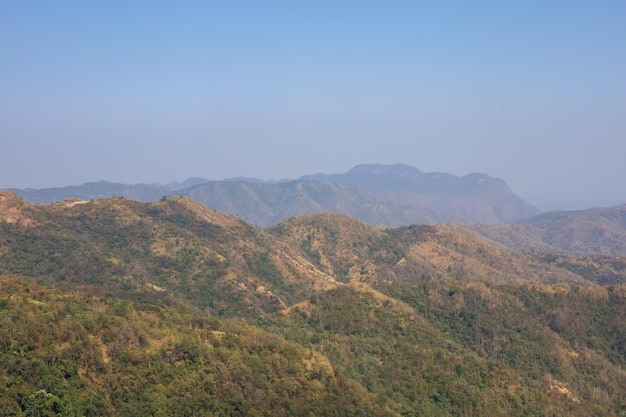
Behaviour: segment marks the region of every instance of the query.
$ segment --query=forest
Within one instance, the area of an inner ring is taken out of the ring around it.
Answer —
[[[341,215],[317,214],[292,218],[265,230],[237,218],[207,209],[187,198],[171,197],[155,203],[141,203],[119,198],[31,206],[15,196],[0,203],[0,416],[459,416],[626,416],[626,288],[621,257],[512,252],[458,226],[436,225],[380,229]]]

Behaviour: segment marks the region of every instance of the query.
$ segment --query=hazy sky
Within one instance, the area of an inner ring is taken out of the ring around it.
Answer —
[[[179,181],[191,176],[219,179],[237,176],[252,176],[267,179],[292,178],[317,172],[340,173],[359,163],[406,163],[427,172],[440,171],[461,175],[479,171],[505,180],[518,195],[543,209],[607,206],[626,202],[626,1],[339,1],[8,1],[0,2],[0,188],[38,188],[78,184],[101,179],[126,183]]]

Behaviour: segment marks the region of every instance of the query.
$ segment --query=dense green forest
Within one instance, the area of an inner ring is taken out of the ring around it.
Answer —
[[[0,201],[0,416],[206,416],[538,416],[626,416],[626,295],[621,258],[509,252],[465,230],[453,226],[433,225],[381,230],[340,215],[312,215],[290,219],[265,231],[231,216],[211,211],[186,198],[169,198],[156,203],[139,203],[119,198],[32,206],[5,192]]]

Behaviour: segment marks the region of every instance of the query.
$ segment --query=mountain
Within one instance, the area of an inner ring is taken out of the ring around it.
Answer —
[[[538,213],[537,209],[524,202],[511,191],[504,181],[481,174],[471,174],[464,177],[458,177],[443,173],[423,173],[416,168],[399,164],[395,165],[359,165],[344,174],[319,174],[303,177],[297,180],[265,181],[254,178],[235,178],[222,181],[210,181],[200,178],[191,178],[181,183],[172,183],[165,186],[154,184],[127,185],[102,181],[75,186],[37,190],[12,190],[30,203],[45,204],[62,201],[71,198],[86,200],[116,196],[147,202],[156,201],[165,195],[186,195],[194,198],[213,209],[234,214],[263,227],[273,225],[291,216],[317,212],[331,212],[342,213],[374,225],[396,226],[418,223],[439,223],[453,221],[469,221],[489,224],[507,222]]]
[[[416,225],[386,230],[381,230],[341,215],[331,214],[320,215],[316,214],[289,219],[267,230],[287,245],[300,248],[311,263],[321,270],[343,282],[361,281],[376,284],[388,282],[392,276],[395,283],[413,281],[418,277],[426,279],[458,278],[495,284],[532,283],[566,283],[584,285],[590,284],[588,279],[565,268],[555,267],[548,258],[541,261],[530,255],[508,251],[471,232],[459,227],[450,225]]]
[[[210,180],[203,178],[195,177],[191,177],[181,182],[175,182],[169,183],[165,186],[168,190],[173,191],[190,187],[203,183],[210,182]],[[121,195],[125,197],[127,196]]]
[[[177,185],[173,183],[173,188],[156,184],[136,184],[132,185],[102,181],[85,183],[81,185],[40,189],[9,189],[27,201],[33,204],[47,204],[59,202],[70,199],[92,200],[107,197],[119,196],[134,200],[147,202],[151,201],[155,201],[168,194],[174,189],[177,189]]]
[[[296,295],[318,285],[316,273],[311,274],[309,265],[288,249],[273,247],[266,232],[233,216],[211,210],[188,198],[172,197],[153,203],[142,203],[118,197],[89,201],[72,200],[47,206],[29,205],[11,193],[3,192],[0,204],[0,248],[0,272],[47,278],[62,284],[99,286],[115,293],[123,292],[139,297],[151,297],[173,293],[201,306],[213,308],[220,315],[245,314],[264,314],[281,308]],[[290,288],[297,275],[299,288]],[[280,279],[280,286],[268,283]],[[286,258],[293,262],[283,267]],[[283,277],[283,269],[290,273]]]
[[[429,210],[406,205],[395,204],[382,197],[350,185],[323,181],[298,180],[278,183],[255,183],[244,181],[221,181],[202,184],[183,190],[178,190],[178,194],[188,196],[213,209],[237,215],[246,220],[262,227],[270,226],[290,217],[306,214],[324,212],[341,213],[357,218],[370,224],[393,226],[405,224],[431,222],[436,221],[437,215]]]
[[[490,226],[478,225],[469,225],[468,227],[497,242],[515,250],[530,251],[543,251],[595,255],[617,255],[626,256],[626,204],[609,208],[598,208],[575,211],[560,211],[550,212],[527,218],[514,223]]]
[[[396,203],[424,208],[437,214],[437,222],[460,221],[470,221],[489,224],[507,222],[540,213],[538,209],[526,203],[511,191],[504,181],[484,174],[473,173],[463,177],[459,177],[445,173],[423,173],[419,169],[402,164],[390,165],[371,164],[356,166],[344,174],[336,174],[332,175],[320,174],[302,177],[301,179],[335,182],[345,184],[350,184],[385,197]]]
[[[74,416],[179,415],[322,416],[351,415],[387,416],[416,415],[451,416],[522,415],[617,416],[626,413],[626,380],[625,269],[603,287],[604,269],[572,254],[568,264],[561,258],[511,252],[470,231],[454,225],[417,225],[383,230],[341,214],[312,214],[291,218],[265,230],[227,214],[211,210],[187,197],[169,197],[147,204],[118,197],[89,201],[74,200],[48,205],[30,205],[11,192],[2,191],[0,201],[0,415],[59,415]]]

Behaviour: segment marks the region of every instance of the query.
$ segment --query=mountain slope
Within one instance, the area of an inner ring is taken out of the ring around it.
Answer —
[[[436,214],[426,209],[392,203],[383,198],[349,185],[311,181],[293,181],[278,183],[253,183],[241,181],[221,181],[202,184],[183,190],[178,190],[178,194],[188,196],[213,209],[237,215],[248,221],[263,227],[274,225],[287,218],[310,213],[325,212],[341,213],[375,225],[396,225],[416,223],[431,222],[437,218]]]
[[[345,173],[332,175],[320,174],[302,177],[304,179],[335,182],[354,185],[360,188],[386,197],[399,204],[406,204],[424,208],[437,213],[437,222],[460,221],[472,221],[480,223],[499,223],[515,220],[539,213],[538,209],[526,203],[512,192],[503,180],[494,178],[487,175],[475,173],[460,177],[445,173],[424,173],[416,168],[401,164],[391,165],[371,164],[373,165],[358,165]]]
[[[140,201],[156,201],[166,195],[183,195],[190,196],[213,209],[237,215],[262,227],[273,225],[289,217],[316,212],[328,212],[341,213],[375,225],[396,226],[420,223],[432,223],[454,221],[468,221],[484,223],[502,223],[538,213],[537,209],[524,202],[511,191],[503,181],[481,174],[472,174],[462,177],[441,173],[423,173],[416,168],[401,164],[393,165],[359,165],[344,174],[319,174],[306,176],[294,181],[265,182],[257,179],[233,179],[221,181],[210,181],[199,178],[191,178],[181,183],[172,183],[168,185],[148,184],[127,185],[102,181],[75,186],[35,190],[12,190],[30,203],[45,204],[75,198],[85,200],[118,196]]]
[[[467,225],[472,229],[495,241],[513,249],[527,251],[533,250],[598,255],[619,255],[626,256],[626,204],[617,207],[592,209],[576,211],[559,211],[546,213],[521,220],[515,223],[491,226],[475,225]]]
[[[112,198],[86,202],[72,201],[45,206],[32,206],[4,191],[4,206],[20,206],[12,211],[3,209],[0,215],[0,273],[14,273],[74,285],[94,286],[136,298],[159,299],[174,296],[183,297],[198,305],[226,315],[266,313],[280,309],[299,293],[319,285],[319,275],[305,260],[285,249],[274,246],[265,232],[233,216],[213,211],[188,198],[174,197],[155,203],[141,203],[121,198]]]
[[[336,374],[328,358],[310,349],[272,333],[238,321],[219,320],[174,299],[167,303],[140,303],[108,297],[46,289],[26,280],[12,276],[2,276],[0,282],[3,290],[0,296],[0,416],[42,416],[51,415],[76,416],[184,416],[217,415],[229,416],[356,415],[387,416],[396,414],[375,404],[373,396],[363,387],[345,375]]]
[[[551,258],[541,259],[529,255],[508,251],[471,232],[459,227],[450,225],[417,225],[386,230],[381,230],[341,215],[328,214],[303,216],[287,220],[267,230],[287,246],[300,248],[312,264],[343,282],[360,281],[375,284],[386,282],[415,282],[416,280],[450,278],[511,285],[522,283],[570,283],[588,286],[593,281],[585,278],[570,269],[556,266]]]
[[[446,279],[439,281],[425,281],[418,285],[383,284],[378,290],[405,302],[400,305],[347,286],[320,295],[311,304],[290,312],[287,319],[297,326],[281,326],[286,337],[324,353],[334,364],[363,383],[381,404],[404,415],[569,415],[618,415],[624,411],[623,402],[626,398],[621,385],[626,381],[626,373],[622,371],[623,353],[614,347],[625,341],[626,328],[615,315],[624,304],[623,286],[609,304],[598,302],[608,295],[602,289],[596,293],[563,288],[555,292],[554,287],[534,288],[491,287]],[[597,341],[586,345],[577,331],[586,333]],[[595,328],[595,319],[607,327]]]
[[[588,274],[584,257],[559,258],[511,252],[457,226],[425,225],[382,230],[339,214],[313,214],[289,219],[265,231],[227,214],[213,211],[186,197],[170,197],[151,204],[114,198],[86,202],[77,200],[45,206],[27,204],[12,193],[1,192],[0,205],[0,415],[264,415],[422,415],[445,416],[523,415],[618,416],[626,413],[626,349],[626,287],[614,279],[609,287],[602,287],[603,269]]]

